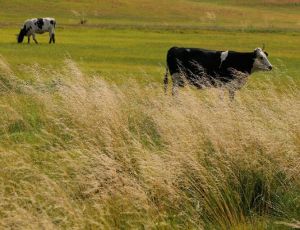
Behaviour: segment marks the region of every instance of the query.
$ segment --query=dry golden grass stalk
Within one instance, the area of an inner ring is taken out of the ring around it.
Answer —
[[[0,162],[0,227],[5,228],[124,228],[223,228],[244,229],[272,225],[272,219],[289,220],[297,217],[299,206],[292,202],[299,201],[300,123],[300,99],[299,86],[286,77],[285,88],[269,79],[263,78],[260,83],[243,88],[238,94],[236,100],[231,103],[226,97],[220,98],[222,91],[214,89],[199,91],[188,89],[182,90],[178,97],[164,96],[160,84],[143,87],[134,82],[119,86],[107,83],[98,76],[87,76],[70,60],[66,60],[66,67],[58,72],[34,66],[26,69],[35,79],[31,84],[8,77],[15,74],[5,65],[0,67],[8,74],[0,74],[6,83],[14,83],[9,92],[4,91],[0,100],[1,127]]]

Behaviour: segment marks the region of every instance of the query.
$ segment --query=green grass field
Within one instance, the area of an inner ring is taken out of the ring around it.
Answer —
[[[298,49],[300,40],[299,4],[288,0],[286,4],[248,3],[240,3],[221,1],[215,3],[191,1],[165,1],[161,3],[153,1],[144,1],[140,4],[136,1],[104,1],[100,3],[89,1],[91,3],[75,2],[65,2],[55,1],[45,8],[42,1],[32,1],[35,14],[56,16],[58,22],[57,35],[57,43],[54,47],[48,46],[48,35],[37,36],[41,44],[37,46],[17,45],[15,37],[23,21],[31,16],[33,10],[20,1],[0,1],[4,9],[9,9],[0,13],[3,25],[1,29],[1,53],[12,66],[31,63],[38,63],[56,68],[61,66],[65,57],[72,57],[81,67],[90,72],[100,74],[117,81],[124,76],[134,77],[140,79],[142,74],[148,74],[147,79],[151,81],[160,81],[165,65],[165,56],[168,49],[173,46],[205,47],[210,49],[249,51],[265,43],[270,54],[270,59],[275,66],[283,65],[296,77],[298,70],[297,64],[300,60]],[[82,27],[79,23],[82,14],[88,23]]]
[[[300,168],[300,66],[300,2],[296,0],[257,0],[253,1],[221,0],[210,1],[186,0],[125,0],[81,1],[75,0],[46,2],[41,0],[20,1],[16,0],[0,0],[0,215],[0,228],[9,229],[244,229],[281,229],[300,228]],[[246,86],[239,91],[234,102],[229,102],[227,92],[217,89],[198,91],[190,87],[180,90],[179,97],[163,96],[162,81],[165,70],[165,56],[168,49],[173,46],[198,47],[222,50],[250,51],[264,43],[274,68],[273,72],[252,74]],[[56,45],[48,45],[48,35],[37,35],[38,44],[17,44],[16,35],[25,18],[53,16],[57,19]],[[79,24],[84,19],[86,24]]]

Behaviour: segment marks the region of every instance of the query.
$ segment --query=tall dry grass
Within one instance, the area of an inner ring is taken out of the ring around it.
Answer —
[[[31,80],[21,80],[1,56],[0,63],[0,136],[0,228],[39,228],[54,229],[58,228],[125,229],[139,228],[178,229],[262,229],[297,225],[300,217],[299,189],[300,135],[300,99],[299,86],[289,77],[276,75],[263,77],[258,84],[243,88],[233,103],[219,90],[210,89],[201,92],[190,89],[181,90],[178,97],[164,96],[162,86],[157,83],[144,87],[130,81],[126,85],[118,86],[105,82],[98,76],[87,76],[70,60],[66,60],[66,67],[58,71],[43,68],[37,65],[27,67],[21,66],[19,70],[25,71]],[[284,86],[276,83],[272,77],[285,77]]]

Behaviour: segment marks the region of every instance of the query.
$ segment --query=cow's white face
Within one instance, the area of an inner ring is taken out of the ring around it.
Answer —
[[[254,51],[255,56],[252,71],[250,72],[259,71],[268,71],[272,70],[272,66],[267,57],[269,55],[260,48],[256,48]]]

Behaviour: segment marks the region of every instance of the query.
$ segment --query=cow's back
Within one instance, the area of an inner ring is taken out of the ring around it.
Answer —
[[[179,72],[192,73],[197,75],[198,74],[205,70],[206,73],[209,73],[219,68],[220,62],[220,57],[221,51],[208,50],[204,49],[196,48],[184,48],[172,47],[167,54],[167,64],[171,74]]]

